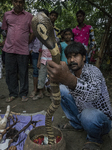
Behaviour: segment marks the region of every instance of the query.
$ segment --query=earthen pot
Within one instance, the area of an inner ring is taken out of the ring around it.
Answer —
[[[24,146],[24,150],[66,150],[66,144],[64,139],[63,136],[62,132],[58,129],[59,128],[53,127],[54,136],[56,136],[54,137],[58,136],[62,137],[60,141],[58,143],[51,145],[39,145],[33,142],[33,141],[35,138],[40,136],[41,135],[45,136],[47,135],[45,126],[41,126],[37,127],[29,132],[29,133],[25,142]]]

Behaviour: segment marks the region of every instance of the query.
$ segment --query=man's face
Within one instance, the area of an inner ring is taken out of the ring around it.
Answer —
[[[79,23],[83,23],[85,18],[86,17],[82,15],[84,14],[79,13],[76,17],[77,17],[77,22]]]
[[[68,53],[67,60],[69,68],[73,71],[77,71],[83,68],[84,63],[85,59],[85,56],[83,56],[80,54],[70,53],[69,55]]]
[[[57,17],[58,16],[54,13],[52,13],[49,17],[52,23],[54,23],[56,21]]]
[[[64,33],[64,37],[65,41],[71,41],[72,35],[73,34],[69,31],[68,31]]]
[[[18,13],[22,12],[24,4],[23,0],[13,0],[12,4],[13,4],[15,12]]]

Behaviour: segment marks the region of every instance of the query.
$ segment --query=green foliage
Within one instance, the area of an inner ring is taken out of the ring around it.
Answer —
[[[110,70],[110,68],[111,64],[108,64],[109,56],[108,58],[108,54],[103,61],[101,65],[101,70],[111,71]]]
[[[100,47],[101,41],[102,38],[105,32],[107,22],[108,22],[109,17],[111,17],[112,15],[112,2],[111,4],[110,0],[97,0],[99,1],[93,0],[53,0],[25,0],[25,9],[33,14],[34,14],[40,9],[46,9],[50,12],[52,10],[56,10],[59,14],[59,16],[56,22],[56,26],[61,29],[69,28],[73,29],[72,28],[76,27],[77,23],[76,18],[76,12],[80,9],[84,10],[86,12],[86,16],[85,23],[93,26],[95,33],[95,37],[97,42],[97,46]],[[4,12],[12,9],[11,0],[0,0],[0,21],[2,21],[2,19]],[[112,31],[112,28],[111,29]]]
[[[1,0],[0,5],[0,21],[2,21],[4,13],[7,11],[11,10],[12,8],[11,1],[7,1],[4,3],[3,4]]]

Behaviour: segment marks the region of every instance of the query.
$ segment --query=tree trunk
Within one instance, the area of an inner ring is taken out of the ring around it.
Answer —
[[[105,51],[102,58],[102,64],[108,54],[109,57],[110,53],[110,44],[112,40],[112,30],[110,34],[111,35],[109,35],[105,49]],[[106,56],[106,54],[107,54],[107,55]]]
[[[109,36],[109,32],[112,20],[110,19],[109,19],[105,33],[102,39],[101,46],[100,44],[100,49],[96,63],[96,67],[100,68],[101,63],[102,61],[104,49],[105,49],[107,41]]]

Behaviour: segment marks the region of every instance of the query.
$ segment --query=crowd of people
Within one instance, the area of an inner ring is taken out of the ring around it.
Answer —
[[[93,65],[88,63],[94,59],[93,56],[95,52],[95,40],[93,27],[84,23],[85,16],[85,12],[82,10],[77,11],[76,16],[78,25],[72,29],[68,28],[61,30],[55,26],[55,22],[58,17],[58,13],[55,11],[48,12],[48,10],[42,9],[38,11],[44,12],[50,19],[54,30],[54,35],[58,44],[60,52],[60,59],[61,61],[59,65],[55,64],[52,60],[51,54],[48,48],[40,42],[38,38],[34,36],[31,25],[31,21],[33,17],[31,13],[24,11],[25,0],[12,0],[13,7],[14,7],[11,11],[5,12],[2,23],[0,33],[3,34],[4,39],[0,46],[4,46],[2,50],[5,55],[5,59],[6,81],[8,88],[9,92],[9,96],[6,100],[7,103],[11,102],[19,96],[22,102],[28,101],[29,97],[35,100],[42,99],[44,95],[52,98],[52,92],[50,88],[50,81],[52,81],[60,84],[61,98],[61,105],[64,112],[69,121],[70,122],[59,128],[63,129],[68,129],[85,130],[87,133],[87,138],[88,142],[84,145],[83,150],[91,150],[91,147],[94,147],[94,150],[99,149],[102,142],[102,136],[106,134],[111,130],[111,126],[112,114],[108,91],[106,86],[104,77],[99,69]],[[32,59],[33,73],[33,89],[28,98],[29,91],[28,73],[29,53]],[[0,57],[0,75],[2,70],[2,63]],[[20,85],[18,82],[18,76],[19,74],[19,79]],[[5,35],[1,32],[7,33]]]

